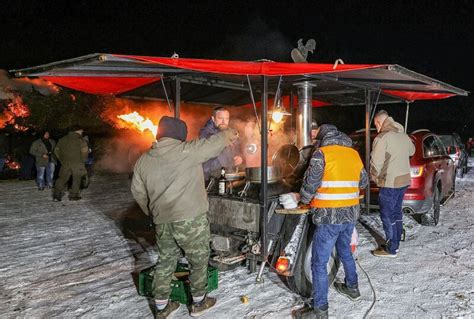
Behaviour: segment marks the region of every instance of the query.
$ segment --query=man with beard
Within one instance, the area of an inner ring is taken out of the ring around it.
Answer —
[[[53,151],[56,144],[54,140],[50,138],[50,135],[48,131],[45,131],[42,137],[34,141],[31,146],[29,152],[31,155],[35,156],[35,162],[37,173],[36,180],[39,191],[44,191],[46,185],[50,190],[53,186],[53,178],[56,164],[56,160],[53,155]]]
[[[240,151],[240,144],[236,143],[227,147],[216,157],[212,158],[203,164],[204,176],[207,182],[211,176],[218,176],[219,172],[222,167],[226,168],[241,165],[243,161],[242,157],[239,155]],[[230,115],[229,110],[223,107],[216,107],[213,111],[211,118],[199,132],[199,138],[207,138],[218,133],[219,132],[228,128]]]

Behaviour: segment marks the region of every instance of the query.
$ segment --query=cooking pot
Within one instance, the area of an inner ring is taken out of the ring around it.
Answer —
[[[261,183],[261,168],[259,167],[247,167],[245,170],[246,176],[246,180],[247,182],[256,183]],[[268,183],[273,183],[281,180],[282,177],[281,172],[281,168],[276,166],[268,166],[267,169],[267,179]]]
[[[245,172],[241,171],[243,172],[227,173],[226,171],[225,176],[225,178],[226,180],[231,181],[241,180],[245,178]]]

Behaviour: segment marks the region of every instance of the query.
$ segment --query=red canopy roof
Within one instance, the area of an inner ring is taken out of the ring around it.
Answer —
[[[166,92],[160,79],[172,87],[174,79],[179,78],[183,87],[182,94],[182,101],[236,105],[250,104],[248,80],[253,88],[258,90],[261,76],[273,77],[269,84],[270,93],[275,90],[281,76],[284,90],[290,90],[297,81],[310,81],[316,85],[313,91],[313,98],[323,105],[336,104],[347,105],[364,103],[364,91],[368,89],[381,92],[380,103],[391,103],[399,101],[412,101],[422,99],[441,99],[456,95],[467,95],[468,92],[396,65],[374,64],[351,64],[285,63],[266,61],[252,61],[254,62],[140,56],[109,54],[94,54],[25,69],[11,71],[18,77],[33,76],[42,78],[58,85],[93,94],[109,94],[164,99]]]

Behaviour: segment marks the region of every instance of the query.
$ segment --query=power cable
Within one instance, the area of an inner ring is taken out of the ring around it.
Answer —
[[[359,262],[359,261],[358,257],[356,260],[357,264],[359,267],[363,272],[367,278],[372,291],[373,296],[373,300],[372,303],[369,308],[365,313],[363,316],[364,319],[371,313],[374,308],[377,298],[376,292],[374,287],[372,283],[369,275]]]

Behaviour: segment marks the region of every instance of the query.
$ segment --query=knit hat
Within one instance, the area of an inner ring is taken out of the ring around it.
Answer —
[[[156,137],[156,141],[164,137],[168,137],[182,141],[185,141],[187,136],[187,126],[185,122],[179,119],[167,116],[163,116],[159,121],[158,130]]]

